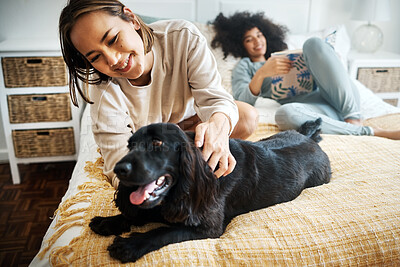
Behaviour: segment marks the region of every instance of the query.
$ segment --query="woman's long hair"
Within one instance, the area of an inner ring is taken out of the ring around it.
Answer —
[[[213,48],[220,47],[222,48],[225,58],[230,54],[235,57],[248,57],[248,54],[243,44],[244,39],[243,38],[245,33],[255,27],[257,27],[263,34],[267,40],[267,50],[265,56],[267,60],[271,55],[271,53],[287,49],[287,45],[284,40],[288,31],[287,27],[274,23],[269,19],[264,17],[264,13],[262,12],[252,14],[248,12],[238,12],[229,17],[225,17],[221,12],[211,24],[213,25],[216,34],[212,41],[211,45]]]
[[[83,55],[79,53],[72,43],[70,36],[71,31],[77,20],[80,16],[96,11],[102,11],[113,16],[117,16],[126,21],[131,21],[133,18],[125,14],[123,9],[126,6],[117,0],[70,0],[66,6],[62,10],[59,21],[59,35],[62,54],[65,62],[68,68],[69,76],[69,88],[71,100],[75,106],[79,106],[77,101],[76,90],[86,102],[91,103],[88,93],[88,84],[99,84],[104,81],[108,81],[112,78],[98,71],[97,71]],[[145,53],[151,51],[154,39],[152,29],[145,24],[140,17],[136,15],[135,17],[140,25],[138,32],[143,41],[144,45]],[[78,80],[83,81],[85,90],[82,90]]]

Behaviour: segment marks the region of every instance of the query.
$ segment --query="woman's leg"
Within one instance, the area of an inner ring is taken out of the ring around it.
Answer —
[[[231,135],[231,138],[235,138],[244,139],[248,138],[251,134],[253,134],[257,126],[258,122],[258,113],[256,109],[251,105],[241,101],[235,101],[238,107],[239,113],[239,120],[234,129]]]
[[[377,128],[373,128],[375,137],[376,136],[383,137],[395,140],[400,140],[400,130],[386,130]]]
[[[337,124],[333,121],[329,122],[330,126],[325,125],[326,131],[332,131],[332,126],[336,125],[340,127],[346,127],[342,130],[338,129],[338,132],[356,132],[360,133],[360,128],[363,135],[366,129],[362,127],[360,108],[360,98],[358,90],[356,86],[351,80],[344,67],[337,57],[332,47],[318,38],[311,38],[304,43],[303,52],[306,63],[320,92],[321,97],[331,106],[338,111],[340,115],[339,120],[343,120],[358,127],[353,127],[346,124]],[[373,135],[398,140],[400,139],[400,130],[388,130],[366,127],[372,130]],[[332,117],[328,116],[325,121]]]
[[[339,116],[331,106],[327,104],[318,104],[296,103],[289,103],[281,106],[277,111],[275,117],[276,122],[280,130],[287,130],[292,129],[296,130],[305,122],[309,120],[315,120],[318,118],[322,118],[321,128],[321,132],[325,134],[357,135],[373,135],[373,129],[370,127],[351,124],[340,120]]]
[[[303,47],[303,54],[307,65],[318,88],[323,99],[338,111],[345,121],[356,123],[361,118],[360,109],[360,97],[357,88],[350,78],[342,64],[337,57],[332,47],[319,38],[310,38],[305,43]]]

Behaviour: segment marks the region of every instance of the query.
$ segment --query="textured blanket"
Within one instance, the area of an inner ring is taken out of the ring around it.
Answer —
[[[157,251],[148,254],[135,263],[135,266],[234,266],[240,265],[255,266],[283,265],[288,266],[314,266],[371,265],[400,266],[400,142],[378,137],[323,135],[323,140],[320,144],[331,160],[333,174],[330,184],[304,190],[302,194],[295,200],[239,216],[234,219],[220,238],[185,242],[169,245]],[[68,246],[51,248],[50,261],[55,266],[117,266],[121,264],[109,256],[107,246],[111,244],[114,237],[102,237],[92,232],[87,225],[93,216],[109,216],[119,213],[113,204],[114,190],[102,172],[102,161],[100,157],[96,162],[87,162],[86,171],[93,177],[91,181],[80,186],[79,192],[62,203],[57,211],[59,219],[56,226],[57,231],[48,241],[48,249],[67,228],[77,226],[82,226],[81,234],[73,239]],[[388,128],[400,128],[400,113],[379,118],[368,120],[366,124]],[[250,139],[257,140],[277,132],[275,125],[260,124],[256,132]],[[159,225],[151,224],[144,227],[132,228],[132,231],[146,231]],[[87,208],[74,209],[73,205],[78,202],[88,202]],[[46,254],[46,247],[41,253]]]

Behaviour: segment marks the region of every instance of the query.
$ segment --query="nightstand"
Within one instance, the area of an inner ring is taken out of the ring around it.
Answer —
[[[1,62],[0,73],[0,95],[1,111],[13,184],[19,184],[21,180],[17,164],[27,164],[37,162],[50,162],[76,160],[77,153],[79,146],[79,118],[80,110],[72,105],[69,96],[67,69],[64,63],[57,40],[39,40],[11,39],[0,43],[0,58]]]
[[[349,62],[349,72],[350,76],[355,78],[365,85],[366,87],[370,89],[385,101],[395,106],[400,107],[400,55],[398,54],[382,51],[370,54],[366,53],[360,53],[353,51],[351,51],[348,58]]]

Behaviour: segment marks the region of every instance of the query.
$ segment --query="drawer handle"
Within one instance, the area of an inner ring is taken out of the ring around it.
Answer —
[[[389,71],[387,70],[376,70],[377,73],[386,73]]]
[[[27,59],[27,64],[40,64],[44,61],[42,59]]]
[[[50,134],[50,132],[48,131],[45,131],[41,132],[37,132],[37,135],[42,136],[49,136]]]
[[[45,96],[36,97],[38,96],[34,97],[32,97],[32,100],[35,101],[46,101],[47,99],[47,97]]]

